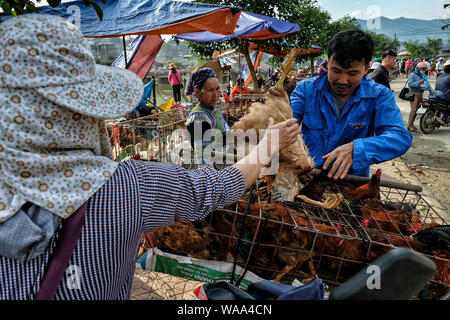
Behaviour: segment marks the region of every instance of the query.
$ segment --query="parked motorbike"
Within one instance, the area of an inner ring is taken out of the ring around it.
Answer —
[[[440,127],[450,127],[450,105],[441,100],[423,99],[422,104],[422,108],[426,109],[425,113],[421,116],[420,121],[420,128],[422,132],[426,134],[430,134]]]

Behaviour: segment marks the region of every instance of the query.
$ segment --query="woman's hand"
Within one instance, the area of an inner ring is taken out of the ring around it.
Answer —
[[[282,150],[288,147],[292,144],[298,140],[299,126],[296,119],[290,119],[275,125],[274,120],[270,117],[268,127],[262,140],[260,144],[262,147],[267,146],[267,155],[273,156],[277,152]],[[262,142],[265,141],[265,144]]]
[[[233,166],[241,171],[247,187],[251,186],[256,180],[260,174],[263,167],[270,162],[273,155],[289,146],[293,143],[297,141],[299,132],[299,126],[297,123],[296,119],[291,119],[275,125],[273,119],[270,119],[268,127],[262,139],[256,147],[252,149],[248,155]]]

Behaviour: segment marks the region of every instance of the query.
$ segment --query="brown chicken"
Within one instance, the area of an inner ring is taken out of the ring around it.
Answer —
[[[373,174],[368,183],[361,186],[349,192],[346,196],[349,200],[356,200],[360,199],[362,200],[368,198],[373,198],[380,199],[380,185],[381,173],[381,169],[378,169],[375,174]]]
[[[299,133],[297,141],[293,144],[279,153],[279,172],[282,177],[265,176],[271,185],[275,187],[281,196],[280,201],[293,201],[302,185],[298,175],[310,172],[314,167],[314,161],[309,155],[309,151],[303,140],[301,133]],[[280,96],[274,95],[269,91],[265,103],[253,103],[250,108],[248,114],[241,118],[238,122],[233,125],[232,129],[236,131],[241,130],[245,132],[250,129],[256,130],[257,137],[258,141],[263,137],[259,135],[259,130],[263,130],[267,129],[270,117],[274,120],[275,124],[293,118],[293,114],[287,94],[282,88],[273,88],[279,92]]]
[[[404,235],[409,235],[421,229],[422,225],[419,213],[411,206],[404,203],[400,209],[388,211],[383,208],[376,209],[372,209],[365,206],[361,208],[361,212],[364,219],[361,223],[364,227],[397,233],[400,233]]]
[[[442,228],[447,226],[436,226],[436,224],[424,224],[419,232],[412,237],[390,232],[368,228],[363,228],[370,240],[371,245],[368,251],[367,262],[373,261],[380,257],[392,249],[401,247],[427,254],[430,252],[429,247],[426,243],[415,240],[420,239],[421,231],[429,233],[433,232],[433,228]],[[344,240],[339,245],[337,254],[335,255],[341,257],[342,261],[330,265],[331,269],[336,268],[341,265],[348,268],[352,265],[352,261],[359,263],[364,260],[365,253],[361,240]],[[444,284],[444,291],[450,289],[450,255],[444,245],[443,248],[436,250],[436,258],[432,258],[435,264],[436,268],[434,280]],[[440,237],[437,232],[432,243],[439,242],[435,239]],[[435,283],[432,288],[439,288]]]
[[[308,265],[310,274],[299,272],[310,280],[318,277],[310,258],[319,256],[325,251],[331,252],[336,250],[339,239],[329,235],[336,235],[339,233],[338,228],[317,223],[310,221],[306,215],[302,216],[295,210],[281,203],[273,201],[270,205],[264,200],[259,204],[254,204],[249,206],[249,215],[264,218],[267,213],[268,218],[271,222],[267,223],[261,242],[266,249],[271,245],[276,247],[274,255],[283,265],[277,267],[279,271],[273,280],[280,282],[285,275],[294,269],[298,269],[302,266],[304,262],[309,261]],[[269,259],[272,255],[268,252],[263,253],[261,249],[255,253],[255,264],[277,268],[276,261],[259,261],[262,259]],[[246,224],[253,231],[262,229],[256,225],[262,220],[247,217]],[[239,207],[240,212],[244,212],[247,203],[242,202]],[[250,238],[255,234],[251,233]]]
[[[205,240],[198,231],[193,223],[184,223],[178,222],[173,225],[159,228],[151,233],[154,245],[164,251],[176,254],[188,255],[193,258],[206,259],[208,258],[208,254]]]

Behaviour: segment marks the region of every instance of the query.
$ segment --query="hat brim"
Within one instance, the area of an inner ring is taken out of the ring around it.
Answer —
[[[142,80],[134,73],[128,70],[112,67],[100,65],[96,65],[96,76],[94,80],[73,84],[58,86],[51,86],[34,88],[36,91],[54,103],[86,116],[103,119],[113,119],[121,117],[131,112],[140,102],[143,96],[144,86]]]

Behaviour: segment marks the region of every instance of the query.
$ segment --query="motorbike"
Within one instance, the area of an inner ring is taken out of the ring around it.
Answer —
[[[450,127],[450,106],[445,102],[441,100],[423,99],[422,103],[422,108],[427,109],[422,115],[420,119],[420,128],[423,133],[427,134],[431,134],[437,129],[441,127]]]

